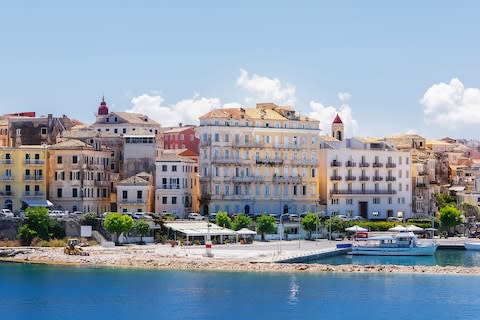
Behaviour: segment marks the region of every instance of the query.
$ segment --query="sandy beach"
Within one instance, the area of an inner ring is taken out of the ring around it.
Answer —
[[[71,256],[63,254],[63,248],[0,248],[0,252],[13,252],[10,256],[0,258],[0,261],[23,263],[32,263],[58,265],[83,266],[92,266],[163,269],[174,270],[243,272],[310,272],[314,273],[329,272],[370,272],[393,273],[458,274],[480,275],[480,268],[428,266],[364,265],[343,265],[337,266],[314,264],[298,264],[276,263],[277,260],[301,254],[308,254],[335,247],[335,242],[321,241],[314,242],[310,241],[285,241],[283,242],[259,242],[249,245],[220,245],[213,248],[214,257],[204,257],[205,248],[201,246],[172,247],[168,245],[132,245],[110,248],[96,246],[84,248],[90,256]]]

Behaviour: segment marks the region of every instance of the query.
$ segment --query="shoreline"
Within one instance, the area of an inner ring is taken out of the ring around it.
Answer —
[[[465,275],[480,276],[480,267],[428,266],[375,265],[334,265],[295,263],[279,263],[249,258],[244,259],[215,257],[209,258],[197,255],[188,255],[180,256],[177,250],[172,256],[172,252],[164,252],[156,253],[152,248],[138,249],[124,248],[111,250],[102,248],[90,248],[90,256],[73,256],[63,255],[63,248],[23,248],[27,253],[23,252],[11,257],[0,257],[0,262],[23,264],[30,264],[71,267],[86,267],[95,268],[100,267],[130,269],[155,270],[218,272],[243,272],[266,273],[306,273],[310,274],[333,273],[360,273],[405,274],[450,275]]]

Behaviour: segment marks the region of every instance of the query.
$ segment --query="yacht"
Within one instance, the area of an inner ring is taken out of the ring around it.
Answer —
[[[366,255],[389,256],[427,256],[432,255],[436,252],[437,244],[433,241],[426,243],[419,243],[416,235],[412,232],[401,232],[390,236],[372,237],[360,239],[352,245],[352,255]]]

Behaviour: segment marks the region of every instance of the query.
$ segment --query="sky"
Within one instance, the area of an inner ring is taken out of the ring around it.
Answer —
[[[165,126],[173,126],[179,123],[197,123],[199,116],[214,108],[239,106],[254,107],[256,102],[271,102],[293,106],[303,114],[319,119],[325,134],[330,134],[330,124],[337,111],[344,120],[347,135],[382,136],[404,133],[417,133],[428,138],[454,137],[479,140],[480,108],[480,43],[478,39],[480,2],[474,1],[257,1],[88,1],[18,1],[0,1],[0,114],[33,110],[40,114],[67,115],[89,124],[94,122],[98,105],[103,94],[111,111],[133,111],[147,114]]]

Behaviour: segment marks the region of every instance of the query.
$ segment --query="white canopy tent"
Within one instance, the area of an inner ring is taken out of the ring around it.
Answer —
[[[358,232],[365,232],[369,231],[365,228],[361,227],[357,225],[355,225],[351,227],[345,229],[345,231]]]
[[[238,234],[236,232],[230,229],[224,228],[212,223],[209,223],[205,221],[175,221],[171,222],[166,222],[164,225],[165,227],[177,232],[181,233],[185,235],[188,243],[190,237],[204,237],[206,242],[208,237],[215,236],[235,236]]]

